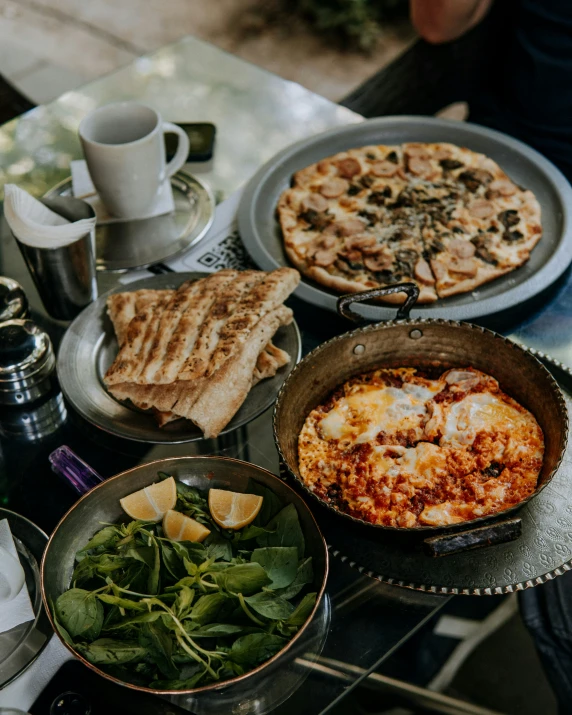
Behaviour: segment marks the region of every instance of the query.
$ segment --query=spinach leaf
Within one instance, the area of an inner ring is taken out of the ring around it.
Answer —
[[[268,547],[255,549],[252,553],[250,561],[259,563],[264,569],[271,580],[269,588],[274,589],[287,587],[293,582],[296,576],[298,567],[298,554],[296,546],[290,547]]]
[[[117,640],[109,638],[102,638],[90,644],[77,644],[76,648],[89,662],[95,665],[118,665],[140,661],[146,656],[147,652],[146,648],[133,641],[121,640]]]
[[[187,586],[183,586],[178,592],[173,608],[174,611],[179,620],[183,619],[189,614],[196,592]]]
[[[229,567],[222,571],[212,573],[218,586],[232,593],[239,593],[250,594],[254,593],[270,583],[270,579],[267,575],[263,567],[258,563],[252,562]]]
[[[56,609],[52,599],[49,597],[49,602],[55,625],[58,632],[65,642],[70,646],[75,647],[74,642],[70,635],[60,622],[57,616]]]
[[[215,619],[223,607],[227,602],[228,597],[224,594],[218,593],[209,594],[201,596],[193,606],[189,614],[190,618],[198,622],[202,625],[207,623]]]
[[[287,619],[286,621],[287,625],[300,626],[304,624],[309,616],[316,602],[317,594],[315,593],[310,593],[305,595],[300,603]]]
[[[175,550],[166,541],[162,540],[160,542],[161,553],[164,566],[170,575],[177,580],[183,577],[185,573],[181,560]]]
[[[258,546],[295,546],[298,550],[298,557],[303,559],[305,548],[305,542],[295,506],[290,504],[283,509],[267,524],[267,528],[273,530],[273,532],[260,535],[257,539]]]
[[[107,526],[106,527],[97,532],[92,538],[81,550],[76,553],[76,560],[81,561],[85,556],[88,551],[101,547],[112,548],[120,540],[121,534],[116,526]]]
[[[263,500],[260,511],[253,522],[254,526],[264,526],[282,509],[283,504],[279,497],[274,492],[258,482],[250,478],[247,487],[247,492],[258,496],[262,496]]]
[[[297,570],[296,576],[293,582],[288,586],[284,588],[275,589],[275,593],[286,599],[291,599],[299,593],[305,585],[313,581],[313,576],[312,557],[309,557],[300,561]]]
[[[229,655],[231,660],[243,666],[253,667],[268,659],[276,653],[286,644],[287,640],[279,636],[265,633],[255,633],[238,638],[233,644]]]
[[[249,606],[258,613],[272,620],[287,620],[294,611],[294,607],[291,603],[271,592],[264,592],[264,591],[244,599]]]
[[[59,621],[72,638],[81,637],[90,640],[98,637],[103,623],[104,613],[103,607],[93,594],[83,589],[73,588],[59,596],[55,605],[56,614]]]
[[[103,629],[105,631],[119,630],[125,628],[136,626],[141,623],[153,622],[159,619],[163,615],[163,611],[147,611],[134,616],[130,617],[108,626]]]
[[[261,526],[257,526],[253,524],[251,524],[236,532],[233,540],[236,542],[247,541],[256,538],[261,535],[266,533],[270,533],[271,531]]]
[[[206,548],[207,552],[209,558],[217,560],[220,559],[226,561],[230,561],[232,558],[232,546],[230,541],[217,531],[213,531],[203,542]]]
[[[148,655],[161,671],[168,679],[174,679],[178,678],[180,674],[179,670],[175,665],[172,659],[172,652],[173,642],[169,634],[160,627],[158,623],[144,623],[139,634],[139,645],[146,649]]]
[[[192,638],[196,638],[207,637],[211,638],[231,636],[241,634],[245,634],[257,632],[261,632],[260,628],[242,625],[219,623],[211,623],[209,624],[195,629],[191,631]]]
[[[143,611],[147,610],[145,604],[126,598],[115,596],[111,594],[107,594],[99,593],[96,597],[105,603],[129,610]]]
[[[160,568],[161,570],[160,551],[156,538],[153,538],[151,547],[153,552],[153,560],[148,579],[148,586],[147,584],[148,593],[154,595],[159,592],[160,580]]]
[[[206,670],[202,669],[190,677],[185,679],[169,680],[155,680],[150,683],[149,687],[162,690],[183,690],[193,689],[200,681],[206,672]]]
[[[170,545],[177,554],[181,560],[185,558],[198,566],[205,561],[208,557],[207,551],[202,543],[188,542],[177,542],[171,541]]]

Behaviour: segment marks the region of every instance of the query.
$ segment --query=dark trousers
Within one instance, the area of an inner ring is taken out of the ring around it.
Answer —
[[[533,638],[548,678],[558,700],[560,715],[572,715],[572,571],[567,573],[545,584],[519,593],[519,600],[521,613],[526,626]]]

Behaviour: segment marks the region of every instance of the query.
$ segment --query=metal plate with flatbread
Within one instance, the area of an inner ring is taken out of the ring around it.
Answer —
[[[259,170],[246,187],[239,208],[238,218],[240,235],[252,258],[261,269],[270,270],[290,264],[284,252],[281,233],[276,214],[276,207],[281,193],[288,188],[294,173],[321,159],[351,148],[377,144],[400,144],[406,142],[449,142],[486,155],[495,160],[515,183],[533,191],[541,205],[543,236],[526,264],[514,271],[468,293],[450,297],[413,310],[412,316],[464,320],[485,316],[518,304],[536,295],[553,282],[563,273],[572,260],[572,187],[558,169],[540,154],[525,144],[506,135],[471,123],[424,117],[403,116],[381,118],[334,129],[294,144],[278,154]],[[304,277],[294,294],[312,304],[335,311],[338,294]],[[377,321],[394,318],[395,309],[380,305],[365,305],[355,308],[365,319]]]
[[[105,388],[103,377],[116,356],[118,349],[113,328],[106,311],[106,301],[109,293],[102,296],[81,313],[68,328],[60,345],[57,364],[58,377],[62,391],[72,407],[93,425],[116,436],[137,441],[160,444],[193,442],[203,439],[202,431],[188,420],[177,420],[160,429],[151,414],[129,406],[113,398]],[[273,338],[273,344],[290,354],[291,362],[279,370],[274,377],[263,380],[252,388],[243,404],[221,434],[225,434],[251,421],[272,405],[283,382],[301,356],[301,338],[296,322],[280,327]],[[196,272],[162,274],[114,288],[113,293],[143,289],[176,289],[186,280],[202,278],[210,274]]]
[[[125,220],[96,226],[96,264],[98,270],[121,272],[143,268],[173,258],[195,246],[206,234],[214,219],[215,199],[210,189],[195,177],[181,170],[170,178],[175,208],[173,212],[159,216],[136,220]],[[46,194],[46,198],[53,198],[59,196],[73,196],[70,177],[54,187]]]

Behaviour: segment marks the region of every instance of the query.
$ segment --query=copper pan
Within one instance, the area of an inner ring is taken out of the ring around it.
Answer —
[[[413,533],[427,537],[481,527],[509,518],[544,489],[557,472],[566,447],[568,431],[568,417],[565,402],[559,387],[548,370],[524,348],[496,333],[476,325],[440,319],[407,319],[419,293],[416,284],[408,283],[341,297],[338,301],[338,312],[351,320],[363,320],[349,308],[352,302],[376,299],[398,292],[407,292],[407,299],[399,309],[395,320],[367,325],[333,338],[310,352],[294,369],[284,383],[278,395],[274,415],[274,438],[282,461],[298,488],[314,505],[318,504],[345,522],[383,533]],[[298,436],[308,413],[325,400],[330,393],[352,376],[381,367],[453,368],[471,366],[495,377],[503,390],[532,412],[545,434],[545,456],[536,491],[524,501],[503,511],[448,527],[424,526],[409,528],[370,524],[342,512],[313,493],[303,482],[298,468]]]
[[[41,586],[43,602],[53,628],[64,646],[91,670],[116,683],[143,692],[166,695],[195,695],[199,693],[215,692],[219,698],[228,688],[240,701],[241,684],[248,691],[247,681],[281,659],[301,637],[316,614],[324,593],[328,571],[328,551],[324,540],[312,514],[300,496],[281,480],[263,468],[233,458],[195,456],[163,459],[139,466],[107,479],[80,498],[62,518],[49,539],[41,564]],[[307,554],[313,556],[314,578],[313,587],[318,594],[315,606],[307,621],[281,651],[251,671],[231,679],[206,685],[189,690],[157,690],[122,681],[93,665],[60,637],[53,620],[50,604],[69,588],[76,553],[104,523],[117,523],[125,517],[119,503],[121,498],[156,481],[160,470],[187,484],[205,490],[212,487],[245,492],[250,478],[272,490],[285,504],[293,503],[296,507],[306,543]]]

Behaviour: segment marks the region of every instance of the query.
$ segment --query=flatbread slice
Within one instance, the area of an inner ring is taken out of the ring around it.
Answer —
[[[107,302],[107,313],[112,322],[119,346],[122,346],[127,336],[128,327],[131,321],[143,308],[152,304],[161,304],[166,302],[170,298],[174,291],[170,290],[160,290],[143,289],[135,291],[116,293],[108,297]]]
[[[183,401],[179,400],[173,408],[175,413],[193,421],[204,433],[205,438],[214,438],[229,422],[243,403],[252,385],[252,377],[258,356],[280,325],[288,323],[292,320],[292,311],[284,306],[279,306],[260,319],[247,338],[230,358],[213,374],[199,397],[190,408],[186,409]]]

